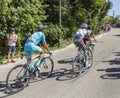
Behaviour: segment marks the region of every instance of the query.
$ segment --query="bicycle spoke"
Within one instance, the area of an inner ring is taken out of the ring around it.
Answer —
[[[51,58],[43,58],[45,59],[41,62],[40,67],[40,76],[43,78],[48,78],[51,74],[53,70],[53,62]]]

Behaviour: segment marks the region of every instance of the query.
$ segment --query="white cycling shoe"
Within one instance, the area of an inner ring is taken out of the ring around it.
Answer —
[[[92,67],[91,66],[88,62],[87,60],[85,63],[85,69]]]

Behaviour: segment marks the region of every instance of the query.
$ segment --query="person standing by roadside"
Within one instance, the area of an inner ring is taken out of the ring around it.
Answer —
[[[7,63],[11,63],[9,62],[15,63],[14,56],[14,55],[16,48],[17,36],[15,32],[15,29],[13,28],[12,27],[9,34],[7,34],[7,39],[8,43],[7,41],[8,51],[8,58]],[[11,58],[11,62],[10,60]]]

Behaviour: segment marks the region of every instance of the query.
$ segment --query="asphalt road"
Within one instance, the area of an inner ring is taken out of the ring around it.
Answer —
[[[71,67],[72,69],[71,63],[77,52],[76,46],[72,45],[71,45],[64,49],[59,50],[54,52],[53,59],[55,64],[54,69],[53,75],[49,78],[41,81],[34,81],[30,83],[28,87],[27,87],[23,90],[17,93],[12,95],[8,93],[5,93],[5,82],[6,76],[11,67],[16,66],[11,64],[7,65],[4,65],[0,66],[0,98],[120,98],[120,29],[113,29],[109,32],[101,35],[97,37],[97,43],[95,44],[94,59],[94,63],[92,68],[78,76],[75,76],[77,75],[71,73]],[[17,63],[23,62],[19,59]]]

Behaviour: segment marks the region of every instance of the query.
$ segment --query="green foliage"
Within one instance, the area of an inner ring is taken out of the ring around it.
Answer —
[[[112,24],[116,24],[120,22],[120,16],[113,17],[111,16],[108,22]]]
[[[0,56],[5,56],[7,52],[6,42],[5,38],[6,40],[6,34],[9,33],[9,29],[12,27],[14,27],[16,30],[17,35],[18,34],[17,51],[16,53],[18,53],[23,50],[23,48],[25,41],[28,36],[26,36],[37,29],[35,28],[45,20],[47,16],[46,17],[44,9],[46,8],[46,5],[42,6],[43,0],[29,0],[31,1],[27,0],[1,0],[0,3],[0,36],[1,34],[0,39]]]
[[[99,31],[100,26],[106,22],[107,22],[107,18],[106,18],[108,11],[112,6],[112,4],[110,1],[106,2],[106,0],[61,0],[62,2],[61,11],[62,9],[62,27],[58,26],[59,22],[59,0],[0,0],[0,58],[3,58],[4,55],[4,58],[7,52],[6,41],[6,34],[9,33],[9,29],[12,27],[14,27],[18,36],[17,47],[17,52],[19,55],[19,52],[23,51],[23,47],[26,40],[31,34],[32,33],[36,31],[36,27],[40,24],[45,24],[47,25],[46,32],[46,37],[47,41],[51,47],[60,47],[63,42],[64,44],[66,38],[67,39],[72,39],[73,35],[79,27],[82,22],[85,22],[90,25],[95,33],[97,34]],[[115,22],[117,18],[113,19],[112,21],[112,19],[109,21]]]
[[[58,25],[48,24],[46,29],[46,33],[45,33],[47,41],[50,45],[51,47],[52,45],[52,47],[56,45],[59,46],[60,46],[60,40],[66,38],[66,36],[69,31],[69,29],[67,28],[61,27],[63,26],[59,27]]]

